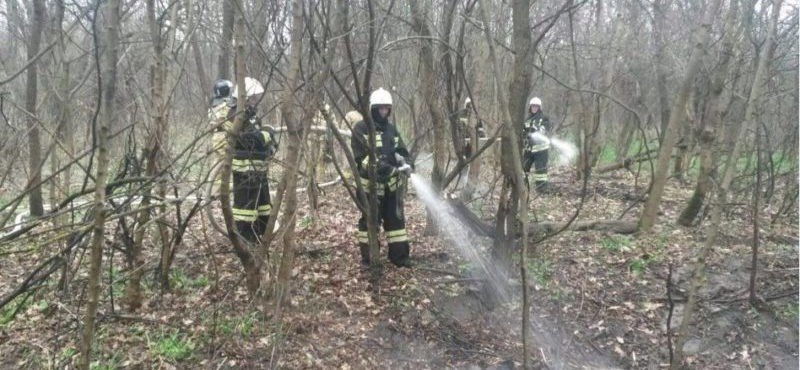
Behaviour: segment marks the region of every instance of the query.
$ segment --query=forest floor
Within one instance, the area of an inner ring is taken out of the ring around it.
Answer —
[[[472,267],[449,242],[425,234],[425,209],[411,189],[405,206],[415,268],[399,269],[386,262],[379,296],[368,291],[368,275],[360,269],[355,241],[356,209],[341,186],[324,193],[314,222],[305,203],[298,216],[298,255],[293,274],[293,294],[280,323],[262,317],[243,286],[241,267],[224,238],[199,218],[175,257],[171,291],[163,294],[152,282],[152,265],[146,276],[146,303],[140,311],[128,314],[120,306],[125,274],[120,255],[114,258],[114,269],[104,269],[105,291],[100,310],[94,369],[129,368],[193,369],[278,368],[425,368],[508,369],[521,366],[519,296],[497,305],[487,303],[481,281],[470,274]],[[679,325],[692,268],[690,259],[703,241],[707,226],[685,228],[673,222],[691,193],[691,186],[672,179],[668,185],[659,221],[652,232],[633,236],[594,231],[566,231],[537,245],[538,253],[529,258],[532,289],[532,340],[537,369],[582,368],[665,369],[669,356],[666,332],[670,305],[666,292],[669,265],[674,266],[672,331]],[[763,220],[757,291],[766,301],[754,307],[746,302],[753,231],[748,204],[734,207],[726,216],[718,246],[712,251],[700,306],[684,350],[693,369],[796,369],[798,365],[798,222],[796,214],[773,225]],[[22,304],[14,321],[8,308],[0,316],[0,368],[70,368],[77,357],[77,326],[82,314],[73,310],[85,292],[77,290],[61,296],[42,290]],[[629,173],[622,171],[592,179],[578,220],[615,219],[628,209],[627,217],[635,217],[642,207],[636,196],[644,191]],[[566,174],[554,174],[552,184],[561,194],[538,195],[529,206],[539,220],[566,221],[580,202],[581,184]],[[26,257],[0,259],[0,296],[17,286],[37,259]],[[475,212],[489,220],[495,211],[491,198],[470,203]],[[512,276],[507,284],[519,291],[518,279]],[[76,284],[86,280],[85,272],[76,276]]]

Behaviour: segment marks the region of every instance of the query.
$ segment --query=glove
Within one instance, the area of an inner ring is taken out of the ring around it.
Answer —
[[[395,159],[398,164],[397,171],[406,175],[410,175],[414,169],[413,162],[409,159],[403,156],[398,153],[395,153]]]
[[[255,107],[248,105],[245,109],[245,117],[249,119],[251,119],[255,117],[257,112],[255,108]]]
[[[377,178],[376,179],[378,183],[387,183],[391,177],[397,169],[385,161],[381,161],[376,174]]]
[[[413,171],[413,169],[411,165],[407,164],[404,164],[397,168],[397,171],[407,176],[411,174]]]
[[[526,135],[526,140],[527,146],[534,146],[536,143],[536,139],[534,133],[535,132],[531,132]]]

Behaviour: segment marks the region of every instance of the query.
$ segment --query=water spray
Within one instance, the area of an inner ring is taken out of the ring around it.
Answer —
[[[558,167],[569,165],[573,163],[578,154],[578,149],[573,143],[553,137],[548,137],[540,132],[528,133],[528,141],[534,145],[541,145],[543,144],[548,145],[556,151],[557,157],[555,165]]]
[[[411,172],[409,178],[416,191],[418,197],[428,208],[446,241],[453,246],[461,257],[470,262],[489,283],[494,293],[504,301],[509,299],[510,295],[507,274],[498,265],[491,262],[483,253],[479,242],[480,238],[461,222],[455,209],[445,201],[439,197],[438,193],[421,175]]]

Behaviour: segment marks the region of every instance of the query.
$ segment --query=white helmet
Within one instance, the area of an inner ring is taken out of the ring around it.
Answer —
[[[369,99],[370,105],[370,109],[376,105],[392,105],[392,98],[390,92],[382,88],[378,88],[378,89],[372,92]]]
[[[353,110],[354,111],[350,111],[345,115],[345,119],[349,124],[353,125],[358,122],[363,120],[363,116],[357,111]]]
[[[529,106],[533,105],[537,105],[541,107],[542,106],[542,102],[540,98],[536,97],[533,97],[529,102]]]
[[[470,107],[469,106],[472,102],[471,98],[469,97],[467,97],[464,102],[464,107],[466,108]]]
[[[261,83],[257,80],[253,78],[249,77],[245,77],[245,89],[246,97],[249,97],[261,94],[265,91]],[[234,98],[238,97],[238,85],[233,89],[232,95]]]

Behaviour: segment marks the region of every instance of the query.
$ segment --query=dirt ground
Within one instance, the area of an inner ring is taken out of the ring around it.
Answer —
[[[240,265],[223,238],[199,218],[176,255],[171,292],[162,294],[152,283],[152,272],[147,271],[147,301],[140,313],[125,313],[119,306],[125,272],[121,256],[114,257],[114,269],[105,268],[103,301],[100,310],[95,369],[128,368],[194,369],[277,368],[509,369],[521,366],[521,320],[519,295],[513,294],[507,302],[487,302],[487,286],[449,242],[425,235],[425,211],[411,189],[405,208],[415,268],[402,270],[386,263],[378,297],[368,291],[368,275],[359,267],[355,237],[356,209],[342,188],[327,189],[313,223],[305,203],[298,217],[298,255],[293,275],[293,294],[280,324],[262,316],[245,291]],[[615,235],[596,231],[564,232],[536,246],[537,253],[530,256],[528,267],[533,287],[531,320],[536,369],[664,369],[668,363],[667,320],[670,304],[665,286],[672,265],[672,331],[679,325],[692,271],[691,258],[704,239],[705,227],[682,228],[673,222],[692,189],[674,180],[667,187],[662,215],[653,231],[642,235]],[[752,229],[748,205],[735,206],[727,215],[718,244],[712,252],[699,310],[684,350],[693,369],[798,369],[798,244],[797,215],[773,225],[763,222],[757,291],[765,302],[753,307],[747,301]],[[60,296],[42,291],[27,300],[14,320],[0,325],[0,369],[70,368],[77,357],[77,328],[82,312],[73,310],[85,292],[76,290]],[[592,180],[579,220],[608,219],[636,216],[642,206],[635,196],[646,189],[636,187],[630,174],[619,172]],[[564,221],[571,216],[580,200],[581,183],[558,172],[552,181],[559,194],[538,195],[529,206],[538,220]],[[35,259],[6,257],[0,261],[0,292],[4,295],[18,284]],[[469,204],[476,213],[490,219],[494,211],[490,197]],[[521,290],[515,271],[506,282],[513,292]],[[476,247],[485,248],[488,240],[475,239]],[[73,286],[87,277],[80,271]]]

